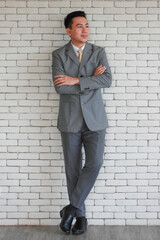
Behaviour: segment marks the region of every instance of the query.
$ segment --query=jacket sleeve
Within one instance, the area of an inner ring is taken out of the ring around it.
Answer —
[[[104,73],[100,75],[95,76],[83,77],[79,77],[80,87],[81,92],[84,92],[96,89],[103,88],[109,88],[111,86],[112,80],[112,76],[110,68],[108,62],[106,54],[104,48],[102,48],[99,54],[98,66],[101,65],[106,67],[106,69]]]
[[[66,75],[63,68],[63,64],[60,58],[56,52],[52,52],[52,74],[53,84],[56,79],[55,77],[54,79],[54,76],[59,75]],[[80,86],[79,84],[73,85],[65,85],[59,86],[59,87],[54,84],[55,89],[58,94],[80,94]]]

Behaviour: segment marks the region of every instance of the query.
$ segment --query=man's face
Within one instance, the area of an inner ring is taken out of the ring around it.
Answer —
[[[86,43],[89,37],[89,32],[90,34],[89,27],[89,26],[86,18],[82,17],[76,17],[72,19],[73,23],[72,22],[72,27],[71,29],[69,28],[66,29],[67,34],[71,37],[71,40],[74,45],[78,47],[81,45],[82,46],[83,46],[85,42]]]

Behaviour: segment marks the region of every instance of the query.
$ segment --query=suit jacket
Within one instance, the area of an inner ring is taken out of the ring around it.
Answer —
[[[88,127],[91,131],[95,131],[104,129],[108,126],[108,122],[101,93],[101,88],[108,88],[111,86],[112,78],[111,72],[108,63],[104,48],[95,45],[87,42],[83,51],[81,63],[79,63],[78,59],[70,42],[59,49],[52,52],[52,71],[53,81],[55,80],[54,76],[61,74],[62,75],[68,75],[72,77],[78,77],[80,82],[81,83],[72,86],[68,85],[65,85],[58,87],[55,84],[55,89],[58,94],[60,94],[59,113],[58,118],[58,122],[57,126],[60,131],[67,132],[78,132],[82,125],[84,119]],[[93,76],[94,70],[100,65],[106,66],[106,71],[102,74],[97,76]]]

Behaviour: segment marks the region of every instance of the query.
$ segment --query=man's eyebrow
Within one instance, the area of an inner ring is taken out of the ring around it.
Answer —
[[[76,25],[76,26],[80,26],[84,25],[79,23],[77,24]],[[87,23],[85,23],[85,25],[90,25]]]

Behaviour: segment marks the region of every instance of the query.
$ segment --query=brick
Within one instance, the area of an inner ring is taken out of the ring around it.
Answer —
[[[0,8],[0,14],[8,14],[6,13],[11,14],[16,14],[16,8],[10,8],[12,7],[2,8],[4,7]]]
[[[104,20],[103,21],[105,20],[108,21],[108,25],[110,22],[111,21],[113,20],[113,15],[98,15],[94,14],[93,16],[93,20],[98,21]],[[104,1],[103,3],[105,3]]]
[[[148,219],[148,225],[152,225],[151,226],[155,225],[159,225],[160,223],[159,219]]]
[[[146,225],[147,225],[147,220],[145,219],[130,219],[128,220],[127,218],[126,223],[128,225],[143,225],[141,226]]]
[[[102,7],[92,8],[84,7],[84,12],[85,10],[86,14],[94,14],[98,12],[99,14],[103,14],[103,8]]]
[[[18,223],[21,225],[38,225],[39,224],[39,220],[37,219],[19,219]]]
[[[23,28],[27,29],[25,28],[34,27],[39,27],[39,22],[37,21],[19,21],[18,24],[19,28],[23,27]]]
[[[51,8],[55,7],[53,8],[58,7],[60,8],[61,7],[65,8],[63,7],[70,7],[70,2],[66,1],[61,2],[59,1],[52,1],[50,2],[49,0],[48,5],[49,9],[51,6]]]
[[[75,8],[78,7],[79,9],[79,6],[84,7],[91,7],[91,1],[83,1],[85,2],[82,1],[80,2],[71,2],[71,7]],[[99,3],[99,5],[98,8],[100,5]]]
[[[115,213],[115,218],[122,219],[120,218],[124,219],[128,219],[126,220],[130,219],[134,219],[135,217],[135,213]]]
[[[37,14],[38,12],[38,8],[30,8],[24,7],[26,8],[17,8],[17,13],[20,14]]]
[[[125,12],[125,8],[104,8],[104,14],[124,14]]]
[[[99,214],[101,213],[93,213],[93,218],[95,218],[99,219],[100,217],[100,219],[105,218],[109,219],[107,218],[113,218],[113,213],[110,213],[106,212],[104,213]]]
[[[157,7],[157,1],[138,1],[137,3],[137,7],[141,7],[139,8],[143,7],[141,8],[148,7]]]
[[[18,221],[17,219],[0,219],[0,225],[17,225]]]
[[[11,35],[12,33],[15,34],[20,34],[25,33],[26,35],[26,33],[30,34],[32,32],[32,28],[12,28],[11,31]]]
[[[15,7],[13,8],[18,7],[26,7],[26,2],[24,1],[14,2],[10,0],[6,0],[6,5],[7,9],[9,7]]]
[[[129,14],[136,14],[134,15],[139,14],[147,14],[147,8],[145,7],[141,8],[125,8],[126,13]]]
[[[37,219],[41,218],[39,219],[43,218],[41,219],[45,218],[48,219],[49,217],[49,213],[45,212],[32,212],[34,213],[29,213],[29,218],[39,218]]]
[[[42,2],[44,1],[40,2],[35,0],[33,1],[29,2],[31,1],[27,2],[26,3],[28,8],[33,7],[35,8],[48,7],[48,1]]]
[[[110,225],[121,225],[119,226],[125,225],[125,220],[123,219],[105,219],[105,225],[109,226]]]
[[[49,7],[51,8],[40,8],[39,10],[39,14],[59,14],[60,13],[60,9],[57,7],[58,8],[53,7]]]
[[[134,210],[135,214],[137,212],[146,212],[146,206],[126,206],[126,212],[133,212]]]
[[[24,21],[27,19],[27,16],[23,15],[18,14],[20,15],[14,15],[8,14],[10,15],[6,15],[6,19],[9,21],[13,21],[11,20],[16,21],[21,21],[19,20]]]
[[[115,16],[115,20],[117,21],[122,20],[122,21],[127,20],[125,21],[129,20],[127,21],[132,21],[136,19],[134,14],[130,15],[129,14],[127,15],[126,13],[126,15],[122,13],[121,15],[116,14]],[[139,20],[139,19],[138,18],[138,20]]]
[[[157,16],[156,15],[152,15],[146,14],[147,15],[142,14],[138,14],[136,17],[136,20],[145,21],[153,21],[151,20],[156,21],[157,20]]]
[[[19,219],[24,218],[28,218],[28,213],[18,212],[14,213],[8,213],[8,218],[10,218],[15,219],[13,218],[17,219],[18,218]]]

